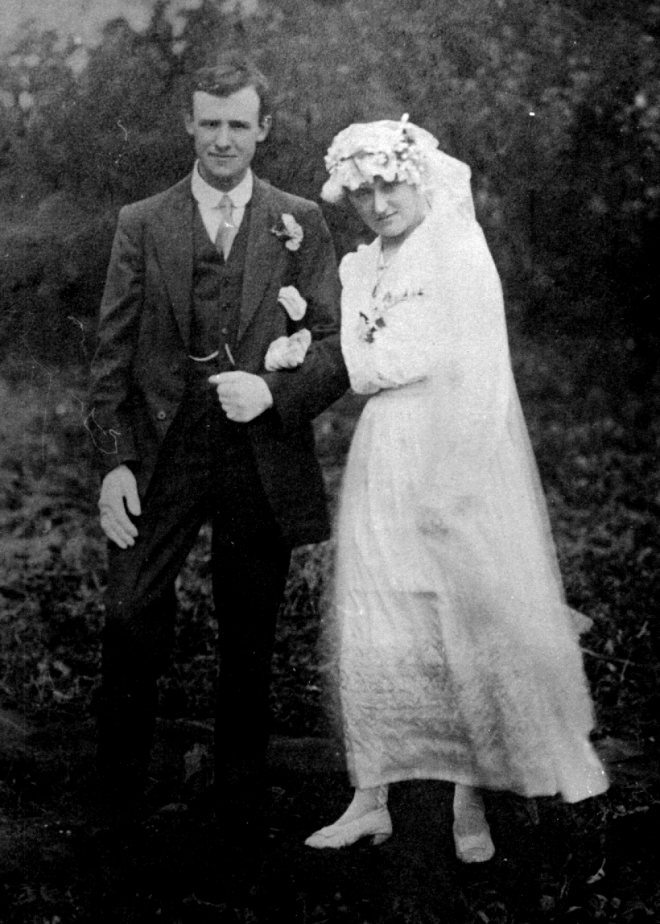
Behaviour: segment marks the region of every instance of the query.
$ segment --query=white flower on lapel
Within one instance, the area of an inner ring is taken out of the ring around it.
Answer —
[[[279,226],[274,226],[271,231],[278,239],[283,240],[286,248],[291,251],[297,251],[300,247],[304,236],[302,227],[297,222],[292,214],[288,213],[281,214],[281,221]]]
[[[280,288],[278,295],[278,303],[282,305],[292,321],[297,322],[303,319],[307,306],[307,302],[300,294],[295,286],[290,285]]]
[[[270,372],[283,369],[292,369],[301,365],[312,341],[311,333],[306,327],[288,337],[283,336],[272,342],[269,347],[264,361],[266,370]]]

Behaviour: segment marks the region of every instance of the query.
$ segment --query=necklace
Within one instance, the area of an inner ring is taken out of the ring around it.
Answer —
[[[376,267],[378,276],[384,272],[384,271],[388,269],[392,261],[392,258],[386,259],[382,251],[378,255],[377,267]]]
[[[385,274],[391,265],[400,247],[392,247],[384,249],[381,240],[376,266],[376,281],[372,293],[372,297],[376,296],[382,279]]]

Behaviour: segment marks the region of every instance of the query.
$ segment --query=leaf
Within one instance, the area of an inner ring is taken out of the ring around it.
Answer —
[[[598,741],[597,746],[599,754],[609,763],[619,763],[624,761],[638,758],[644,754],[644,750],[632,741],[612,736],[606,736]]]
[[[606,858],[604,858],[599,870],[586,880],[586,881],[589,886],[599,881],[604,878],[606,874],[605,871]]]
[[[209,757],[207,747],[197,742],[184,756],[184,779],[186,783],[195,775],[201,773],[206,772],[208,768]]]

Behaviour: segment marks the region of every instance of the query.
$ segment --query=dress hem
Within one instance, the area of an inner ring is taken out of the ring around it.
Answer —
[[[605,776],[599,785],[579,795],[573,794],[569,795],[565,794],[559,789],[552,791],[531,788],[525,791],[513,788],[505,784],[497,785],[465,775],[458,774],[452,775],[424,771],[424,772],[407,771],[403,773],[393,773],[358,781],[350,774],[351,783],[355,788],[366,789],[403,782],[425,780],[451,783],[494,792],[507,792],[525,798],[552,798],[559,797],[564,802],[572,804],[604,794],[609,789],[609,782]]]

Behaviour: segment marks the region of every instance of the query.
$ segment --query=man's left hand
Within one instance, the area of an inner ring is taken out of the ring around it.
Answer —
[[[217,392],[220,403],[228,418],[236,422],[250,422],[272,406],[273,400],[270,390],[264,379],[257,375],[241,371],[231,371],[209,376],[209,382],[216,387]]]

